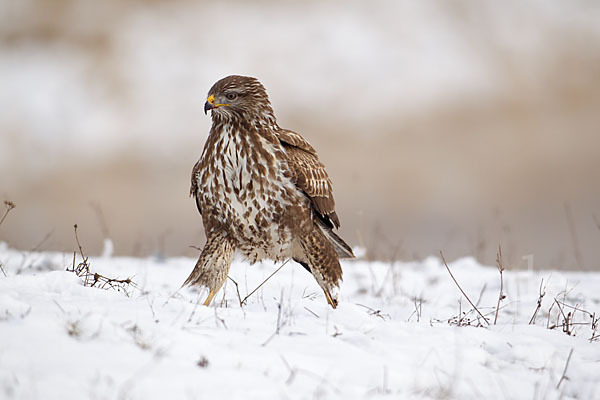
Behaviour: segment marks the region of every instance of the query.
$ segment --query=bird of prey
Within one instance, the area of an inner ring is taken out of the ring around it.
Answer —
[[[332,230],[339,227],[340,222],[336,213],[331,181],[314,148],[298,133],[279,127],[265,89],[256,78],[233,75],[217,81],[209,91],[204,111],[211,111],[212,126],[201,156],[192,169],[190,195],[194,198],[202,219],[206,236],[206,243],[193,270],[183,284],[208,288],[208,296],[204,304],[208,306],[227,278],[234,252],[239,252],[252,263],[265,259],[280,261],[292,259],[300,264],[313,275],[333,309],[337,306],[337,289],[343,277],[339,258],[354,258],[351,248]]]

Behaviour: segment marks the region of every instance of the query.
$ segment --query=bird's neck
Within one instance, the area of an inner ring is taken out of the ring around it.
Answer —
[[[213,118],[212,131],[221,131],[225,127],[239,127],[244,130],[255,128],[257,131],[261,131],[265,129],[269,131],[278,131],[281,129],[278,124],[275,116],[272,110],[264,110],[260,113],[256,113],[230,114],[226,116],[217,114],[213,114]]]

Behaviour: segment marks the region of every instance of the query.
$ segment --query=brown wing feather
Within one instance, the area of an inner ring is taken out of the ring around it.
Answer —
[[[286,144],[303,150],[315,156],[316,158],[316,150],[300,135],[293,131],[285,129],[281,129],[276,132],[279,139],[284,145]]]
[[[301,136],[293,131],[285,130],[280,130],[277,134],[286,151],[288,164],[293,172],[295,184],[306,193],[311,200],[315,209],[325,221],[329,225],[334,225],[337,229],[340,225],[340,221],[335,211],[335,203],[332,191],[332,183],[326,171],[324,166],[319,160],[313,147]]]
[[[202,215],[201,207],[200,206],[198,196],[198,180],[200,172],[199,173],[200,167],[200,161],[198,161],[194,166],[192,171],[191,178],[190,197],[194,197],[199,213]]]

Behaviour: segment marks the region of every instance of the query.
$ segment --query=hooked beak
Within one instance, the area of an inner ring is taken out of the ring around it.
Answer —
[[[217,108],[221,106],[229,106],[229,104],[225,103],[219,104],[215,104],[215,99],[214,95],[210,95],[207,100],[204,106],[204,111],[206,115],[207,113],[207,111],[210,110]]]
[[[208,111],[213,109],[214,107],[215,106],[208,101],[206,101],[204,107],[204,111],[205,115],[206,115]]]
[[[208,110],[213,110],[211,109],[215,108],[215,100],[214,95],[210,95],[205,103],[204,108],[205,115],[206,115]]]

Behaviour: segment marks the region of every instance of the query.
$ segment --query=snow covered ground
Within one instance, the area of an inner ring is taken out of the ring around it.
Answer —
[[[191,291],[177,291],[196,261],[188,258],[154,259],[91,257],[89,268],[108,277],[133,278],[138,288],[129,285],[127,293],[84,286],[80,278],[64,269],[73,265],[73,254],[16,251],[0,243],[0,259],[5,273],[0,272],[0,398],[7,399],[259,399],[352,398],[469,399],[600,399],[600,340],[590,340],[594,334],[591,313],[600,311],[600,274],[548,271],[512,271],[509,265],[504,273],[504,294],[496,326],[493,322],[500,286],[499,271],[466,258],[448,263],[455,277],[491,325],[479,320],[437,257],[414,263],[369,263],[362,261],[344,261],[345,276],[338,310],[330,309],[312,277],[296,264],[288,263],[240,307],[237,291],[230,280],[213,307],[200,306]],[[229,275],[237,282],[242,299],[278,267],[267,263],[252,266],[236,260]],[[535,311],[542,278],[546,293],[534,324],[528,324]],[[565,318],[574,324],[564,328]],[[466,314],[460,321],[459,309]]]

